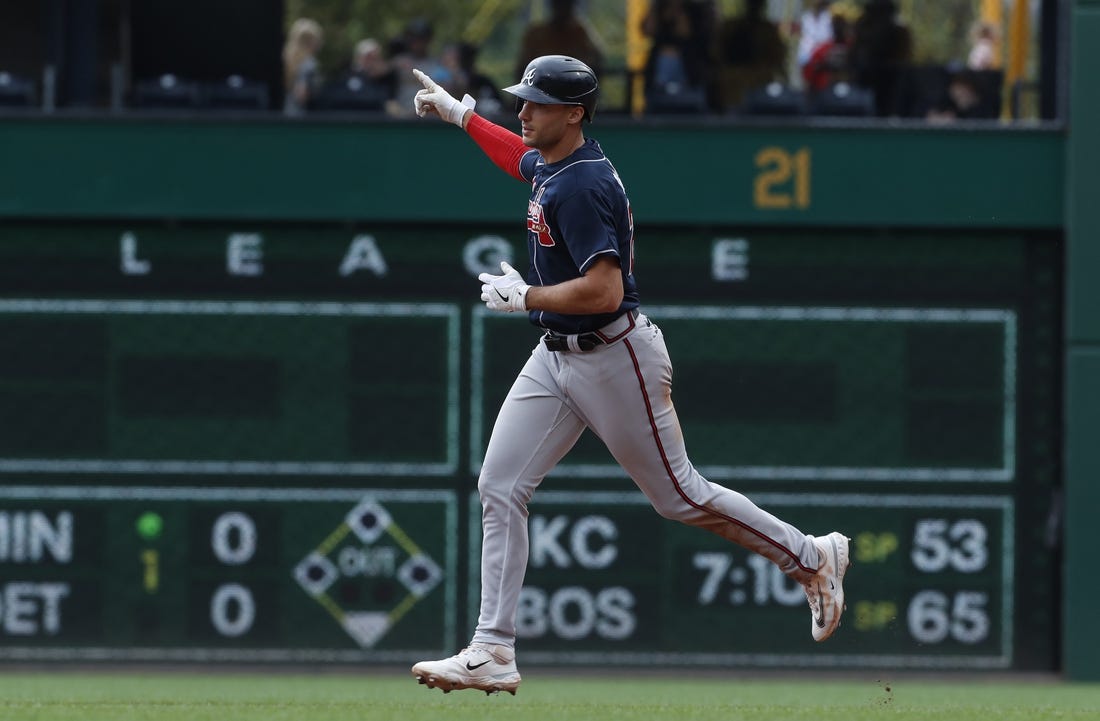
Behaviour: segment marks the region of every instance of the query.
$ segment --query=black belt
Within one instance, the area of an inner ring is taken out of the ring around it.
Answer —
[[[543,342],[548,350],[552,352],[568,352],[571,350],[568,344],[568,340],[569,336],[548,332],[543,338]],[[606,342],[594,332],[588,332],[576,336],[577,342],[577,346],[579,350],[585,352],[590,351]]]
[[[632,309],[607,325],[602,329],[574,335],[562,334],[551,331],[547,331],[542,340],[548,350],[552,352],[568,352],[578,350],[582,352],[592,351],[598,346],[611,343],[626,335],[635,326],[634,321],[640,313],[637,309]],[[621,332],[611,336],[605,332],[607,328],[615,323],[623,317],[627,317],[628,325]],[[570,338],[575,338],[576,347],[570,347]]]

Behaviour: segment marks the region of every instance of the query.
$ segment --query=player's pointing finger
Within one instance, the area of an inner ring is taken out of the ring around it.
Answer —
[[[423,86],[426,90],[434,90],[438,85],[427,75],[418,69],[413,68],[412,72],[416,78]]]

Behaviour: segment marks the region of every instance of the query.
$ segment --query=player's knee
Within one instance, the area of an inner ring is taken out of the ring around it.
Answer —
[[[507,481],[483,472],[478,481],[478,490],[481,501],[483,507],[510,505],[518,505],[525,506],[530,499],[531,492],[525,490],[525,485],[512,480]]]
[[[494,501],[499,501],[508,495],[499,483],[494,482],[493,479],[483,474],[479,477],[477,489],[483,506]]]
[[[660,516],[666,519],[682,523],[689,523],[692,516],[696,513],[695,509],[688,505],[683,503],[666,503],[654,502],[653,507]]]

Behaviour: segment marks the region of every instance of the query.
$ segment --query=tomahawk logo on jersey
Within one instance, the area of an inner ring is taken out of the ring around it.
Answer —
[[[542,206],[534,201],[529,202],[527,223],[528,231],[540,246],[547,247],[553,247],[556,243],[550,231],[549,227],[544,221],[544,216],[545,212]]]

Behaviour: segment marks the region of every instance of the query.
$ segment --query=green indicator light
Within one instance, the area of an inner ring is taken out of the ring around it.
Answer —
[[[163,521],[160,515],[154,512],[144,512],[138,519],[136,523],[136,528],[139,535],[146,540],[154,540],[160,537],[163,527]]]

